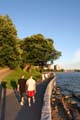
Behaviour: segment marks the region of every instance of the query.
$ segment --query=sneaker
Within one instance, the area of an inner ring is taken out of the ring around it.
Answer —
[[[23,97],[22,102],[24,102],[24,98]]]
[[[23,106],[24,105],[23,102],[20,102],[20,105]]]
[[[29,103],[29,107],[31,107],[31,103]]]
[[[33,103],[35,103],[35,99],[33,99]]]

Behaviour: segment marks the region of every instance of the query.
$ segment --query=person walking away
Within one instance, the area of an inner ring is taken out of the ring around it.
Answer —
[[[36,88],[36,82],[32,77],[34,76],[30,75],[30,78],[26,81],[27,89],[28,102],[28,105],[31,106],[31,98],[33,100],[33,104],[35,102],[35,98]]]
[[[26,81],[24,75],[21,75],[21,77],[18,81],[18,85],[17,88],[20,93],[20,97],[21,97],[20,101],[20,105],[23,106],[24,104],[24,93],[26,93]]]

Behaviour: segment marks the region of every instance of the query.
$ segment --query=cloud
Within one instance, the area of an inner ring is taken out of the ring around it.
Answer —
[[[80,61],[80,49],[78,49],[74,54],[74,60],[76,61]]]
[[[60,68],[69,69],[80,69],[80,49],[77,49],[73,54],[73,56],[70,60],[64,61],[64,59],[61,59],[60,61],[60,59],[55,62],[55,64],[58,64],[62,67]]]

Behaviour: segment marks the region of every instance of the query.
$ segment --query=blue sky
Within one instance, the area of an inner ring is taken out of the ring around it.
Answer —
[[[62,52],[62,57],[54,62],[54,64],[60,64],[62,67],[67,68],[80,68],[80,0],[0,0],[0,13],[1,15],[5,15],[8,14],[13,21],[17,29],[19,38],[23,38],[31,35],[40,33],[44,35],[45,37],[52,38],[54,41],[54,45],[56,49]]]

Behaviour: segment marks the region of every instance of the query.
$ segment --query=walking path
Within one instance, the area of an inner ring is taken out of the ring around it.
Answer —
[[[0,87],[0,99],[1,97],[0,104],[0,120],[40,120],[41,115],[41,111],[43,102],[43,99],[44,93],[48,83],[51,79],[47,79],[49,80],[42,82],[44,83],[39,83],[37,86],[36,102],[31,105],[33,106],[29,107],[28,106],[26,101],[25,104],[23,107],[20,106],[18,101],[19,99],[19,97],[16,91],[6,89],[6,88],[4,89]]]
[[[10,70],[9,68],[3,68],[5,69],[0,69],[0,84],[2,80],[6,75],[10,74],[13,70]]]

